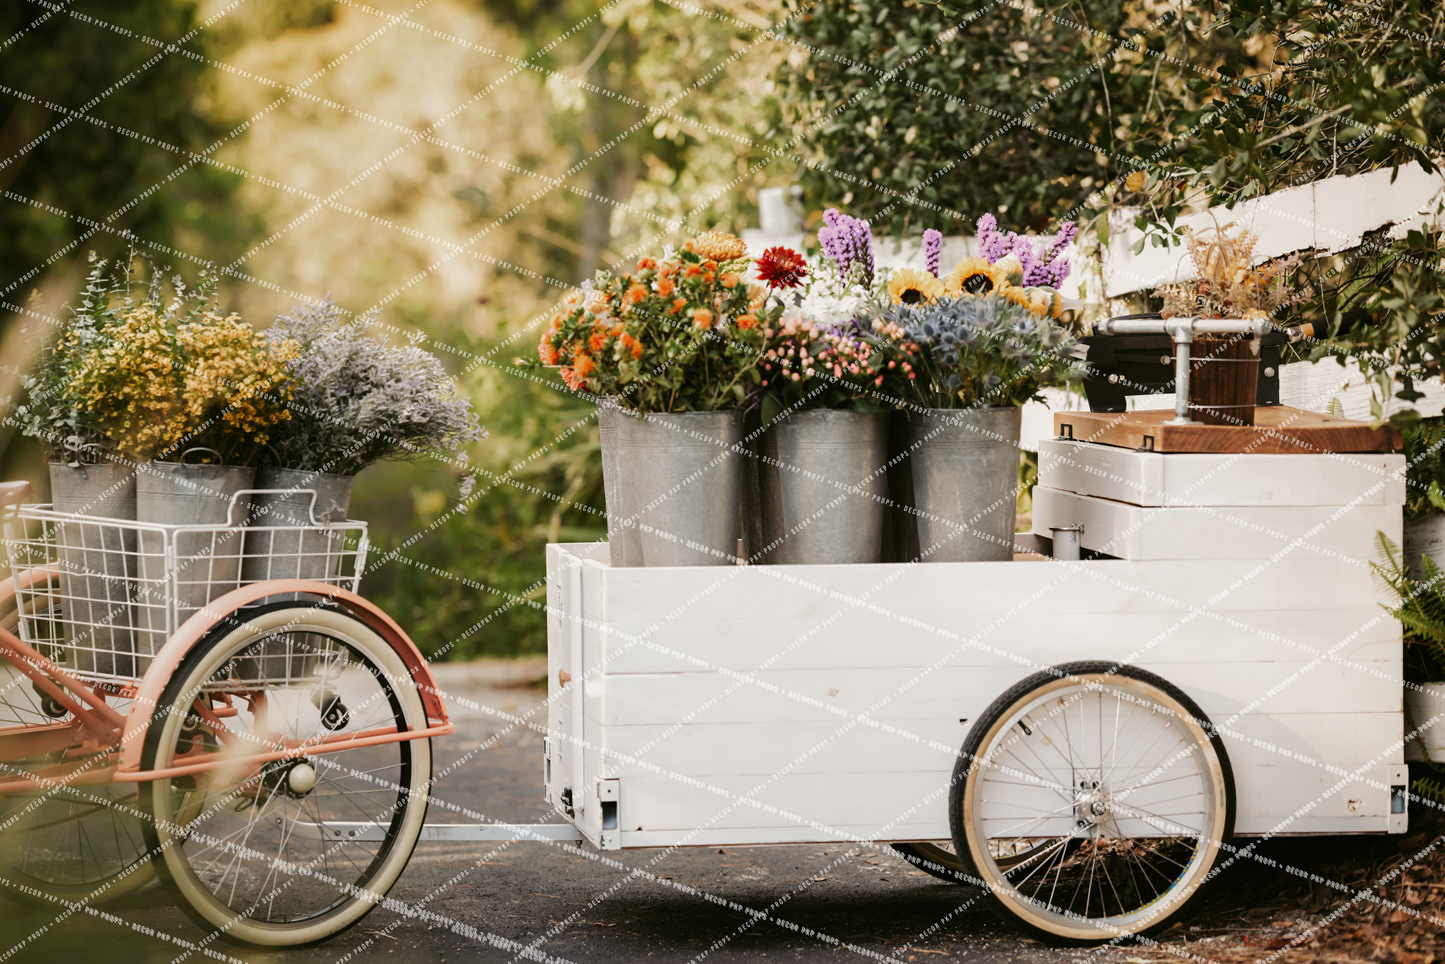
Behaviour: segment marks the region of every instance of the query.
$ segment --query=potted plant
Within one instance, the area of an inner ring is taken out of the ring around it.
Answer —
[[[22,432],[41,441],[48,455],[53,510],[57,512],[136,521],[136,472],[133,462],[121,459],[92,421],[74,388],[79,360],[92,345],[104,340],[109,326],[115,322],[122,301],[134,286],[131,258],[120,271],[90,252],[91,267],[78,306],[71,307],[56,328],[46,332],[35,367],[22,383],[26,401],[15,412]],[[56,526],[60,565],[59,590],[69,610],[64,625],[66,652],[55,655],[75,671],[129,676],[133,671],[133,638],[130,609],[131,580],[135,575],[135,528],[69,523]]]
[[[742,407],[755,389],[767,291],[744,280],[749,261],[743,241],[723,232],[709,232],[685,242],[678,253],[642,258],[631,271],[598,274],[596,286],[571,294],[543,333],[535,364],[518,359],[517,364],[558,368],[569,390],[598,395],[611,565],[718,565],[736,562],[742,475]]]
[[[1297,262],[1297,257],[1254,266],[1251,256],[1257,237],[1233,222],[1198,232],[1184,228],[1184,241],[1198,278],[1161,287],[1153,293],[1163,299],[1161,317],[1261,320],[1303,296],[1290,296],[1284,282],[1285,272]],[[1258,381],[1260,342],[1252,333],[1196,336],[1190,353],[1189,410],[1191,420],[1213,425],[1253,425]]]
[[[85,345],[78,341],[66,347],[77,355],[70,390],[92,426],[115,453],[137,465],[137,521],[171,525],[244,526],[248,500],[239,494],[254,485],[254,460],[276,425],[287,420],[285,367],[298,351],[295,343],[275,344],[247,325],[236,313],[223,314],[213,297],[217,278],[207,271],[193,289],[175,277],[167,300],[159,274],[152,268],[150,284],[138,295],[128,291]],[[239,583],[241,552],[239,531],[217,539],[205,533],[179,533],[175,539],[176,571],[167,571],[162,533],[141,529],[136,626],[146,632],[137,649],[143,657],[152,656],[167,636],[166,604],[172,578],[180,619]],[[144,658],[135,668],[144,673]]]
[[[255,486],[266,491],[252,498],[252,527],[301,527],[346,520],[356,474],[379,460],[431,455],[466,471],[468,461],[465,445],[486,437],[469,400],[462,396],[438,359],[415,343],[397,347],[368,332],[379,311],[348,322],[332,299],[293,308],[288,315],[279,316],[264,336],[272,346],[299,346],[286,362],[287,418],[276,425],[261,456]],[[281,578],[324,579],[335,577],[340,561],[335,533],[295,531],[248,533],[243,578],[248,581]]]
[[[786,299],[801,284],[801,298],[763,331],[761,438],[759,468],[761,545],[754,561],[775,564],[867,563],[880,561],[887,495],[888,414],[908,366],[890,368],[869,321],[885,293],[873,270],[871,233],[866,223],[829,209],[820,236],[824,252],[810,274],[801,255],[787,248],[769,248],[758,260],[758,276]]]
[[[1009,282],[1009,274],[1023,277],[1012,264],[986,265],[995,271],[984,294],[971,293],[968,280],[980,271],[971,258],[958,265],[945,282],[945,294],[932,301],[898,299],[888,318],[890,338],[883,342],[892,362],[911,364],[905,396],[911,471],[921,558],[928,561],[1008,560],[1012,554],[1022,403],[1039,398],[1038,389],[1077,374],[1069,358],[1073,337],[1054,321],[1061,307],[1055,288],[1023,288]]]

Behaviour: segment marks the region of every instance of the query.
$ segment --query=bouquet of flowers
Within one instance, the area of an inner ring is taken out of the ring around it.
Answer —
[[[776,411],[822,408],[877,412],[892,408],[912,365],[887,358],[881,342],[899,333],[875,319],[885,293],[873,270],[871,233],[867,223],[830,209],[824,216],[825,227],[818,233],[825,252],[810,272],[800,253],[784,247],[769,248],[758,261],[758,275],[785,299],[788,289],[802,287],[795,304],[785,306],[777,323],[765,327],[761,385],[765,389],[764,420],[769,422]]]
[[[1082,374],[1069,355],[1075,338],[1048,317],[998,291],[981,295],[943,298],[931,303],[896,305],[888,320],[899,332],[889,344],[890,362],[910,365],[908,399],[926,408],[1005,407],[1039,398],[1038,388]]]
[[[757,381],[764,326],[776,316],[781,306],[767,307],[767,288],[749,285],[744,277],[749,265],[745,243],[728,233],[710,232],[686,241],[677,255],[641,258],[632,272],[609,275],[599,271],[596,286],[571,294],[541,336],[537,358],[542,367],[557,367],[570,390],[617,397],[622,408],[638,412],[659,413],[719,410],[743,405]],[[517,365],[532,364],[518,358]]]
[[[460,393],[438,359],[413,343],[406,346],[389,346],[384,338],[367,333],[375,313],[347,323],[339,308],[329,297],[325,302],[293,307],[290,315],[280,316],[265,335],[271,345],[297,345],[301,350],[288,358],[289,392],[288,419],[277,425],[270,443],[283,468],[352,476],[375,461],[429,455],[464,465],[467,461],[466,444],[486,437],[469,402]]]
[[[289,419],[286,364],[298,356],[295,341],[272,342],[246,325],[237,314],[223,314],[214,300],[215,276],[206,272],[196,287],[188,289],[177,275],[171,282],[174,297],[167,303],[160,278],[153,269],[150,284],[139,294],[128,263],[121,275],[107,276],[104,262],[94,262],[80,309],[75,309],[53,344],[48,346],[30,383],[31,403],[21,412],[26,431],[72,453],[86,452],[88,461],[114,454],[130,460],[177,459],[188,448],[209,448],[228,464],[249,465],[276,426]]]

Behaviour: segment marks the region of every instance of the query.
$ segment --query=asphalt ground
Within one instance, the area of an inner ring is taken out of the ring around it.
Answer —
[[[599,852],[589,847],[528,843],[422,843],[390,896],[412,912],[380,906],[349,931],[313,947],[261,951],[212,939],[205,944],[223,957],[248,962],[408,962],[545,960],[563,962],[827,961],[1085,961],[1125,962],[1267,958],[1288,939],[1319,925],[1339,894],[1255,861],[1230,872],[1152,947],[1136,943],[1100,950],[1045,945],[975,889],[938,880],[912,868],[887,847],[864,848],[830,845]],[[435,773],[469,755],[434,787],[434,796],[492,819],[537,823],[549,813],[542,791],[543,663],[523,662],[446,665],[437,671],[441,688],[480,703],[480,710],[450,703],[457,731],[435,743]],[[185,947],[212,936],[174,905],[162,887],[153,884],[106,908],[109,918],[82,909],[32,908],[0,900],[0,960],[74,963],[215,961]],[[1367,869],[1420,843],[1413,838],[1311,838],[1275,841],[1262,850],[1271,860],[1368,888]],[[471,817],[433,807],[428,822],[476,822]],[[508,722],[532,712],[537,730]]]

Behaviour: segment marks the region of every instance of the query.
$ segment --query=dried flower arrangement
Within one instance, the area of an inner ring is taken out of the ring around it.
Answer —
[[[570,390],[617,397],[624,408],[638,412],[659,413],[719,410],[743,405],[757,381],[763,324],[775,317],[781,306],[768,307],[768,289],[747,284],[744,276],[749,266],[745,244],[733,235],[711,232],[686,241],[675,257],[642,258],[631,273],[598,273],[597,286],[570,294],[541,337],[536,363],[517,358],[518,366],[557,367]],[[774,285],[802,280],[804,268],[791,260],[773,256]]]
[[[376,312],[348,322],[331,298],[323,302],[293,307],[289,315],[279,316],[264,336],[274,345],[298,345],[301,350],[288,360],[287,372],[290,386],[289,419],[276,427],[270,444],[282,467],[351,476],[376,461],[429,455],[464,466],[467,462],[466,444],[486,437],[469,400],[462,396],[438,359],[417,345],[389,346],[385,339],[367,332]]]
[[[1175,283],[1155,289],[1154,294],[1163,298],[1162,317],[1168,318],[1176,316],[1210,318],[1261,319],[1299,300],[1301,296],[1289,292],[1285,283],[1285,273],[1298,264],[1298,257],[1272,260],[1256,267],[1251,257],[1258,237],[1233,221],[1221,228],[1217,225],[1199,232],[1184,227],[1185,245],[1198,276],[1196,280]]]
[[[277,426],[289,419],[286,365],[298,355],[295,341],[273,342],[253,330],[236,314],[223,314],[214,300],[215,276],[207,271],[194,288],[187,288],[178,275],[171,279],[172,300],[165,301],[161,275],[151,266],[149,285],[141,286],[131,270],[135,255],[108,275],[105,262],[93,260],[82,302],[46,350],[28,386],[32,401],[21,414],[25,430],[70,453],[88,452],[87,460],[117,456],[130,460],[177,459],[189,448],[213,449],[226,464],[250,465]]]

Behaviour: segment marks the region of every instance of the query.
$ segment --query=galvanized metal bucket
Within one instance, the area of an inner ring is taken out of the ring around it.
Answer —
[[[176,533],[174,584],[167,566],[162,533],[140,531],[140,586],[135,606],[137,637],[138,670],[142,673],[168,636],[166,598],[174,590],[178,625],[210,601],[239,586],[244,532],[250,497],[236,495],[243,490],[254,488],[255,468],[242,466],[152,462],[137,469],[137,521],[180,526],[234,526],[212,533]]]
[[[64,666],[76,672],[135,677],[135,643],[130,606],[136,572],[136,541],[134,528],[75,522],[57,523],[55,537],[59,547],[59,594],[65,644]],[[136,521],[136,468],[111,462],[92,465],[53,463],[49,466],[53,508],[56,512]]]
[[[624,474],[620,456],[621,444],[619,440],[624,420],[635,420],[635,416],[621,409],[615,397],[600,397],[598,401],[598,421],[604,479],[604,495],[606,503],[610,565],[617,567],[633,567],[642,565],[640,533],[634,516],[636,511],[630,488],[623,483]]]
[[[614,492],[623,503],[620,525],[636,524],[638,557],[632,559],[627,541],[620,561],[614,549],[611,566],[684,566],[736,564],[744,451],[742,446],[743,418],[740,410],[700,413],[650,414],[640,417],[618,413],[613,456],[604,455],[604,476],[611,466],[615,485],[609,489],[609,533],[613,532]],[[604,435],[604,454],[609,443]]]
[[[979,561],[1003,561],[1012,559],[1018,478],[1021,408],[1011,406],[998,408],[936,409],[908,412],[913,483],[921,562]]]
[[[763,559],[753,561],[793,564],[875,563],[880,561],[887,493],[888,414],[867,414],[844,410],[808,410],[791,413],[774,422],[764,435],[759,471],[763,518]]]
[[[335,530],[309,528],[345,521],[356,477],[274,467],[261,467],[256,472],[255,487],[267,491],[252,494],[249,523],[252,530],[245,535],[241,580],[246,583],[277,579],[330,580],[340,572],[344,534]],[[296,527],[265,532],[276,527]]]

